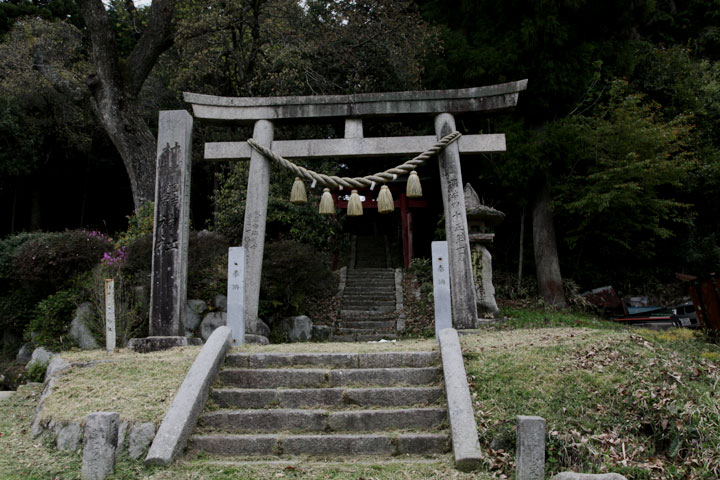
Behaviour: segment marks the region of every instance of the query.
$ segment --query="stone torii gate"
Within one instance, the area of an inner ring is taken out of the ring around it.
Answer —
[[[329,157],[344,159],[364,157],[416,155],[428,149],[439,139],[456,130],[454,113],[494,111],[515,107],[520,92],[526,89],[527,79],[515,82],[469,89],[358,94],[352,95],[234,98],[185,93],[184,100],[191,104],[195,118],[214,121],[254,124],[253,140],[286,158],[309,159]],[[182,336],[186,293],[191,138],[193,118],[185,111],[161,111],[159,121],[153,262],[150,314],[150,336]],[[449,252],[453,323],[456,328],[475,328],[477,323],[477,311],[460,162],[460,153],[502,152],[506,150],[504,134],[464,135],[439,153],[439,166]],[[250,167],[242,244],[246,253],[244,302],[245,324],[249,332],[254,332],[257,320],[269,187],[270,161],[245,142],[205,143],[205,159],[250,159]],[[436,136],[392,137],[364,138],[362,119],[366,117],[389,116],[402,114],[433,114]],[[330,118],[345,118],[345,138],[273,141],[274,123],[288,120]]]

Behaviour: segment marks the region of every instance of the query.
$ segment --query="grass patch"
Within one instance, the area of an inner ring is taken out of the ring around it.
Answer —
[[[547,328],[568,327],[577,328],[581,327],[597,329],[620,330],[623,326],[607,320],[585,312],[578,312],[556,311],[549,309],[523,309],[508,307],[503,307],[502,312],[507,319],[491,325],[485,328],[494,329],[513,330],[521,328]]]
[[[121,419],[136,422],[161,422],[185,376],[201,347],[182,347],[159,352],[140,354],[125,350],[110,355],[100,351],[62,353],[61,357],[71,362],[84,362],[100,360],[97,364],[83,367],[75,366],[58,378],[52,393],[46,400],[40,418],[64,422],[84,420],[87,414],[98,411],[114,411],[120,413]]]
[[[601,326],[595,328],[518,329],[509,334],[507,325],[502,330],[461,337],[476,413],[481,443],[490,454],[487,468],[499,474],[512,475],[515,450],[515,416],[520,415],[539,415],[546,419],[548,428],[547,473],[569,470],[597,473],[615,471],[634,479],[716,479],[720,474],[720,413],[716,388],[720,380],[720,367],[706,357],[720,350],[700,334],[681,330],[670,332],[651,332]],[[525,315],[523,324],[537,326],[537,313]],[[567,325],[568,319],[562,315],[553,319]],[[577,323],[595,322],[591,319],[579,319]]]

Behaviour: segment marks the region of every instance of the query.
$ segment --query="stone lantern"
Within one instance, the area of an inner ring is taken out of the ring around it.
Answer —
[[[493,242],[494,234],[491,230],[496,225],[503,221],[505,214],[491,207],[481,204],[477,194],[468,182],[464,189],[465,203],[473,270],[478,312],[480,314],[492,317],[500,313],[494,297],[495,291],[492,281],[492,256],[486,247]]]

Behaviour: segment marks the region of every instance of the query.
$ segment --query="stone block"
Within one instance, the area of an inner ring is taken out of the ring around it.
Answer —
[[[455,465],[457,469],[466,471],[477,469],[482,461],[481,451],[477,434],[477,427],[457,332],[451,328],[447,328],[439,332],[438,338],[440,346],[449,416]]]
[[[155,436],[156,431],[154,423],[148,422],[146,423],[134,424],[129,428],[128,449],[128,455],[133,459],[138,459],[145,455]]]
[[[227,296],[222,294],[219,294],[215,296],[214,304],[216,309],[222,312],[227,312]]]
[[[120,421],[118,428],[118,438],[116,448],[116,453],[120,454],[126,447],[127,434],[130,426],[129,422],[125,421]]]
[[[231,330],[224,325],[213,332],[193,363],[178,391],[156,434],[145,461],[145,465],[167,465],[183,450],[200,414],[204,409],[211,383],[215,380],[217,373],[231,343]]]
[[[80,425],[76,423],[70,423],[60,428],[57,433],[56,444],[57,449],[63,451],[75,451],[80,447],[82,435],[82,429]]]
[[[205,315],[200,325],[200,333],[203,340],[207,340],[213,332],[216,329],[222,326],[226,326],[227,322],[227,314],[224,312],[212,312]]]
[[[84,444],[81,477],[86,480],[102,480],[114,472],[115,468],[117,439],[118,435],[119,414],[114,412],[98,412],[87,415],[85,422]]]
[[[290,342],[298,342],[309,341],[312,337],[312,321],[309,317],[302,315],[303,316],[288,317],[282,320],[280,326],[281,330],[287,333]]]
[[[32,353],[34,349],[33,345],[31,343],[23,344],[17,354],[16,359],[18,362],[26,364],[29,363],[32,357]]]
[[[517,422],[516,445],[516,480],[544,480],[545,476],[545,445],[546,423],[542,417],[532,416],[517,416]]]
[[[587,474],[571,472],[564,472],[554,475],[551,480],[628,480],[625,476],[616,473],[594,474]]]
[[[79,305],[76,310],[75,315],[71,323],[70,330],[70,335],[75,341],[81,349],[96,349],[100,348],[99,344],[88,327],[88,322],[92,319],[94,314],[92,304],[88,302],[86,302]]]
[[[207,305],[205,301],[196,299],[189,299],[186,304],[184,323],[186,332],[195,330],[200,324],[203,312],[207,309]]]
[[[246,334],[244,339],[246,344],[254,344],[267,345],[270,343],[268,338],[262,335]]]
[[[37,347],[32,353],[30,360],[27,365],[28,367],[34,363],[48,364],[53,356],[56,354],[47,350],[43,347]]]
[[[47,368],[45,378],[48,379],[70,368],[71,364],[58,356],[54,356],[50,361]]]

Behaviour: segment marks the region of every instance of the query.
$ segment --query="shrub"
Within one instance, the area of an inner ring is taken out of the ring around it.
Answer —
[[[30,382],[43,382],[44,380],[47,369],[49,362],[43,362],[35,361],[28,366],[27,377]]]
[[[24,243],[16,250],[11,262],[12,268],[17,279],[55,288],[66,285],[79,274],[92,268],[102,258],[103,253],[111,249],[110,239],[103,234],[79,230],[54,233],[48,233]]]
[[[74,290],[61,290],[38,303],[35,309],[35,313],[28,326],[28,332],[35,344],[39,346],[43,346],[55,351],[71,348],[73,342],[69,336],[69,329],[78,301],[78,293]]]
[[[227,290],[227,263],[229,242],[223,235],[205,230],[198,232],[191,232],[189,240],[188,265],[188,298],[202,299],[211,304],[217,294],[225,294]]]
[[[277,242],[266,244],[263,263],[260,302],[260,316],[266,318],[273,315],[293,315],[301,313],[306,303],[313,299],[331,295],[336,287],[336,278],[329,269],[329,255],[316,252],[312,247],[289,240],[283,240]]]

